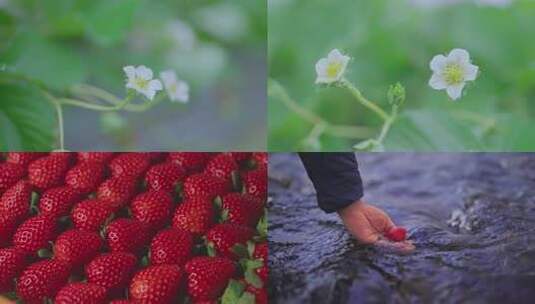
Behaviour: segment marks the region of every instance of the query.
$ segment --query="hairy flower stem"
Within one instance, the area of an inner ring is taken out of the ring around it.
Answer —
[[[58,98],[57,101],[62,104],[80,107],[83,108],[98,111],[115,111],[120,110],[123,108],[131,101],[132,97],[133,96],[129,95],[126,98],[119,103],[115,105],[111,106],[107,106],[95,104],[92,104],[85,101],[69,98]]]
[[[346,138],[365,138],[372,134],[370,129],[365,127],[346,125],[337,125],[329,123],[321,117],[305,108],[301,107],[296,101],[292,99],[284,88],[276,81],[270,79],[268,87],[268,95],[276,97],[276,99],[280,101],[288,108],[304,120],[310,123],[314,126],[313,129],[317,126],[321,125],[322,133],[337,137]]]
[[[350,82],[346,79],[344,77],[340,83],[342,87],[343,87],[349,90],[352,95],[354,96],[357,101],[367,108],[375,113],[384,121],[389,121],[390,117],[386,112],[374,103],[370,101],[362,95],[362,93]]]

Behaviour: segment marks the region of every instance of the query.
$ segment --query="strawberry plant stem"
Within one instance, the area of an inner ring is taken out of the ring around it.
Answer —
[[[361,103],[361,104],[375,113],[384,121],[388,121],[390,117],[389,116],[386,112],[374,103],[369,100],[363,96],[361,92],[350,82],[346,79],[344,79],[340,82],[342,86],[343,87],[347,88],[357,101]]]
[[[274,80],[269,80],[268,91],[268,96],[277,96],[276,100],[279,100],[289,109],[295,113],[304,120],[316,126],[318,125],[322,125],[323,133],[329,134],[336,137],[351,138],[364,138],[370,135],[370,130],[365,127],[345,125],[335,125],[328,122],[319,116],[305,108],[301,107],[296,101],[292,99],[283,87]]]

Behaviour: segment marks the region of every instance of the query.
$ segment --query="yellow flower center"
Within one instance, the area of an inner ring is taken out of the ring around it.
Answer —
[[[445,66],[445,67],[443,71],[443,76],[446,83],[450,85],[457,84],[461,83],[464,79],[464,71],[462,67],[457,63],[450,63]]]
[[[342,68],[342,64],[339,62],[332,62],[328,64],[326,71],[328,77],[332,78],[336,78],[339,74]]]
[[[149,83],[149,81],[145,79],[137,77],[136,77],[134,81],[135,85],[141,89],[146,89],[148,87]]]

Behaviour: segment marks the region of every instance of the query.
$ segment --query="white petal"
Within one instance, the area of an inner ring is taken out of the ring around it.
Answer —
[[[123,67],[123,69],[126,74],[128,78],[133,78],[135,75],[135,67],[130,65],[131,66],[127,66]]]
[[[329,53],[327,58],[329,62],[340,62],[344,65],[346,66],[350,59],[350,57],[343,54],[337,49],[334,49]]]
[[[447,84],[443,78],[440,73],[434,73],[430,79],[428,83],[430,87],[436,90],[441,90],[446,88],[447,86]]]
[[[327,84],[331,83],[335,81],[336,80],[329,77],[323,76],[319,76],[318,74],[318,76],[315,83],[318,84]]]
[[[463,49],[456,48],[451,51],[450,52],[448,55],[448,60],[450,60],[459,63],[469,63],[470,61],[470,57],[469,52]]]
[[[176,73],[172,70],[165,70],[160,73],[160,76],[166,85],[171,83],[176,82],[177,78]]]
[[[463,88],[464,88],[465,84],[463,81],[462,83],[455,85],[454,85],[447,87],[447,93],[453,101],[461,97]]]
[[[156,91],[150,88],[148,88],[143,90],[139,90],[137,91],[144,95],[150,100],[152,100],[154,97],[156,93]]]
[[[433,57],[429,64],[430,68],[433,72],[437,72],[441,71],[444,67],[446,63],[446,58],[444,55],[440,54]]]
[[[149,82],[149,87],[151,90],[158,91],[163,89],[162,84],[159,79],[154,79]]]
[[[337,49],[334,49],[330,51],[327,58],[330,60],[337,60],[345,56]]]
[[[187,103],[189,99],[189,86],[186,82],[182,81],[179,81],[177,87],[175,94],[175,99],[183,103]]]
[[[129,81],[128,83],[127,81],[126,88],[135,89],[133,90],[138,90],[138,88],[134,83]]]
[[[316,72],[318,76],[322,76],[326,74],[326,69],[328,65],[328,60],[325,58],[321,58],[316,64],[315,66]]]
[[[147,80],[149,80],[153,78],[153,73],[151,69],[143,65],[136,67],[136,75],[141,78]]]
[[[471,64],[466,64],[464,67],[465,73],[465,77],[463,78],[467,81],[472,81],[476,79],[478,74],[478,70],[479,70],[478,66]]]

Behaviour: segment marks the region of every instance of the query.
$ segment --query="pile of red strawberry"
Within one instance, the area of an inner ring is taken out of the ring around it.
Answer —
[[[265,204],[267,188],[267,155],[263,153],[132,153],[81,152],[77,153],[12,153],[0,154],[0,286],[0,294],[29,303],[41,303],[45,300],[62,303],[267,303],[266,286],[268,277]]]

